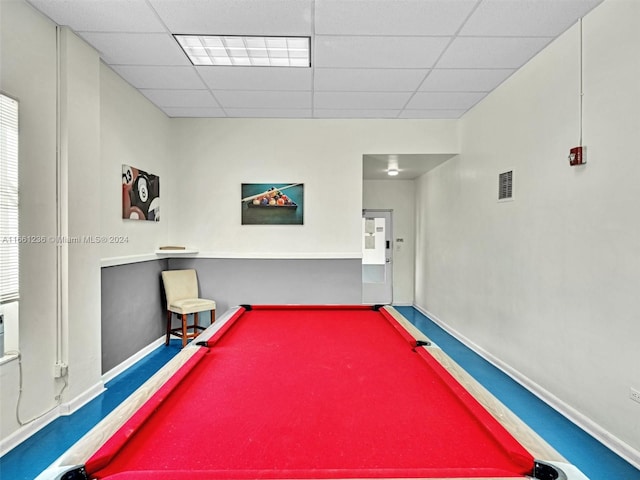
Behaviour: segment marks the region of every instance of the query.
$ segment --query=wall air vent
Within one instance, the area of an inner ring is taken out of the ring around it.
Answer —
[[[507,200],[513,198],[513,170],[499,174],[498,200]]]

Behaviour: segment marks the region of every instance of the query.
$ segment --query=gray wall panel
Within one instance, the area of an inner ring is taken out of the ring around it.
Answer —
[[[361,261],[356,259],[220,259],[175,258],[102,268],[102,373],[107,372],[162,336],[165,330],[164,298],[162,294],[161,271],[167,269],[196,268],[198,275],[201,297],[215,299],[218,315],[239,304],[361,304]],[[200,323],[205,326],[209,324],[208,314],[202,314]]]
[[[168,260],[159,260],[101,268],[102,352],[102,373],[107,372],[162,336],[165,330],[164,309],[161,299],[161,271],[167,269]]]
[[[361,261],[356,259],[187,259],[174,258],[168,262],[171,269],[193,268],[197,270],[202,296],[216,301],[217,311],[221,313],[232,307],[243,304],[361,304]]]

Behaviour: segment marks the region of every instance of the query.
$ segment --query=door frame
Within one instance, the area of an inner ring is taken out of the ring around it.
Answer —
[[[388,223],[385,229],[385,239],[386,243],[385,248],[385,295],[388,291],[389,301],[387,302],[375,301],[369,301],[365,302],[365,281],[362,282],[362,301],[366,304],[378,304],[382,303],[391,305],[393,302],[393,209],[380,209],[362,208],[362,218],[374,217],[383,218],[388,218]]]

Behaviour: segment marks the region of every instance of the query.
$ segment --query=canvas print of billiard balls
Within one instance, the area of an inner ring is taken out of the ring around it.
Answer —
[[[160,208],[160,197],[159,177],[134,167],[127,165],[122,165],[122,219],[159,221],[160,217],[159,206]]]
[[[304,185],[300,183],[276,183],[272,184],[258,183],[242,183],[241,187],[242,225],[303,225],[303,203]]]

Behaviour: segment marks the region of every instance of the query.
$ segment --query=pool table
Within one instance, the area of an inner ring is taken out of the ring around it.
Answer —
[[[413,478],[462,479],[586,479],[395,310],[387,306],[358,306],[242,305],[226,313],[50,467],[38,479],[180,480],[317,479],[398,479]]]

